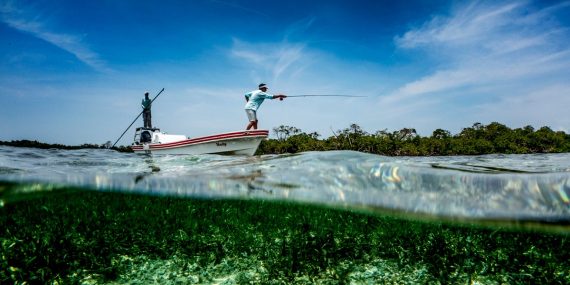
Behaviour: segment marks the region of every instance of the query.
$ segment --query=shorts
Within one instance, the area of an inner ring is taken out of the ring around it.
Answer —
[[[257,121],[256,112],[255,110],[247,109],[245,109],[247,116],[250,122],[251,121]]]

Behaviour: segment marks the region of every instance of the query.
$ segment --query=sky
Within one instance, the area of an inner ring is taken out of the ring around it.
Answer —
[[[421,136],[430,136],[435,129],[444,129],[456,134],[475,123],[498,122],[512,128],[549,126],[552,130],[570,132],[570,1],[468,1],[412,0],[407,1],[321,0],[304,1],[212,0],[172,1],[120,0],[81,1],[69,0],[0,0],[0,141],[29,140],[70,145],[114,143],[141,111],[140,103],[146,90],[153,97],[165,88],[152,107],[153,125],[168,133],[193,137],[245,129],[247,122],[244,93],[257,89],[259,83],[267,83],[271,94],[300,95],[354,95],[366,97],[300,97],[265,101],[258,112],[259,128],[271,130],[282,125],[295,127],[307,133],[318,132],[325,139],[355,123],[368,133],[414,128]],[[142,126],[142,116],[117,144],[131,144],[135,127]]]

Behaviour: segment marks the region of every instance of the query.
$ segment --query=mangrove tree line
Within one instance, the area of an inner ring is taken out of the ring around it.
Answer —
[[[470,127],[464,128],[458,134],[452,135],[449,131],[442,129],[437,129],[429,136],[425,137],[419,136],[414,128],[405,128],[391,132],[386,129],[370,133],[366,132],[358,124],[352,124],[347,128],[333,132],[333,136],[323,139],[317,132],[307,133],[296,127],[282,125],[273,129],[273,138],[262,141],[256,155],[271,154],[294,153],[309,151],[351,150],[389,156],[431,156],[454,155],[475,155],[499,153],[508,154],[539,153],[553,153],[570,152],[570,135],[562,131],[554,131],[546,126],[536,129],[530,125],[520,128],[512,129],[500,123],[493,122],[487,125],[476,123]],[[22,140],[8,142],[0,141],[0,145],[41,148],[73,149],[94,148],[109,148],[122,152],[132,152],[129,146],[111,147],[110,141],[100,145],[94,144],[85,144],[77,146],[69,146],[58,144],[48,144],[35,141]]]
[[[499,153],[508,154],[539,153],[557,153],[570,151],[570,136],[562,131],[554,131],[546,126],[536,129],[531,126],[513,129],[497,122],[493,122],[487,125],[476,123],[469,127],[463,129],[460,133],[453,135],[447,130],[437,129],[428,137],[422,137],[412,128],[406,128],[396,131],[390,132],[385,129],[374,133],[368,133],[355,123],[347,128],[333,132],[334,136],[324,139],[319,139],[320,135],[316,132],[306,133],[296,127],[286,126],[280,126],[273,129],[276,138],[263,141],[258,150],[257,154],[270,154],[293,153],[308,151],[350,150],[384,155],[395,156],[475,155]]]

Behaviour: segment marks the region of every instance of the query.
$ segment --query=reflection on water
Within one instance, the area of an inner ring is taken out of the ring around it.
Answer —
[[[321,204],[378,211],[387,211],[450,219],[536,221],[567,223],[570,217],[570,154],[542,155],[504,155],[464,157],[386,157],[349,151],[313,152],[291,155],[276,155],[251,157],[207,155],[197,156],[172,155],[154,156],[118,153],[106,150],[51,151],[11,148],[12,152],[0,151],[0,180],[19,183],[36,182],[108,191],[200,198],[218,198],[263,199]],[[40,159],[31,159],[29,154],[34,152]]]
[[[570,213],[570,154],[540,155],[498,155],[471,157],[387,157],[347,151],[309,153],[253,157],[203,156],[150,156],[120,153],[107,150],[40,150],[0,146],[0,283],[163,284],[239,284],[248,283],[281,284],[347,283],[358,284],[570,284],[568,241]]]

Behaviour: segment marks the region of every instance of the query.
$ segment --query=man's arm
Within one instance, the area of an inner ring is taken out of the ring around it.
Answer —
[[[144,109],[150,109],[152,101],[149,99],[150,100],[143,99],[142,103],[141,104]]]

